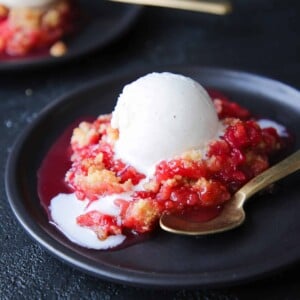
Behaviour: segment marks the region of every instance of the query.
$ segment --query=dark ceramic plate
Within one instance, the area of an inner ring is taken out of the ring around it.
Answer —
[[[279,183],[276,194],[252,198],[246,206],[247,219],[244,225],[237,229],[226,233],[198,238],[178,236],[160,231],[147,241],[121,250],[113,251],[98,251],[85,249],[75,245],[69,241],[49,223],[46,215],[40,204],[37,194],[37,171],[45,154],[51,145],[70,123],[82,116],[107,113],[112,111],[118,95],[125,84],[146,73],[146,71],[123,76],[107,78],[94,82],[83,88],[61,98],[46,108],[17,141],[10,155],[6,170],[6,183],[7,195],[11,206],[20,223],[33,238],[58,258],[73,266],[98,277],[132,285],[166,287],[214,287],[224,285],[230,285],[254,279],[286,267],[300,259],[300,221],[299,216],[300,206],[299,173],[295,174]],[[255,113],[265,116],[286,125],[296,136],[297,143],[294,147],[300,149],[300,93],[294,89],[276,81],[254,75],[239,72],[217,69],[189,67],[167,70],[188,75],[206,86],[220,90]]]
[[[65,39],[68,46],[68,52],[64,56],[56,58],[44,53],[37,55],[20,58],[12,58],[5,60],[0,60],[0,70],[21,70],[30,67],[38,67],[51,64],[65,62],[82,55],[87,54],[97,49],[103,48],[108,45],[122,34],[126,32],[133,23],[138,15],[141,8],[137,6],[116,3],[112,3],[102,0],[77,0],[78,6],[81,12],[81,26],[71,35]]]

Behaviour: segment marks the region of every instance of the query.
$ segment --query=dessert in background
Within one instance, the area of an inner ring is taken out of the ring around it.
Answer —
[[[72,31],[74,23],[75,11],[73,2],[70,0],[17,0],[0,0],[0,57],[22,57],[46,51],[53,56],[62,56],[67,52],[67,46],[61,40],[64,36]]]
[[[84,247],[96,249],[107,249],[121,244],[128,235],[139,235],[154,229],[162,213],[183,213],[204,214],[204,221],[217,215],[225,202],[229,200],[232,194],[249,180],[269,167],[269,159],[284,148],[287,134],[284,127],[265,119],[261,122],[255,119],[248,110],[231,101],[217,91],[206,92],[202,86],[191,78],[170,73],[151,73],[125,86],[111,115],[102,115],[92,122],[82,122],[74,129],[71,141],[71,167],[67,170],[64,180],[69,193],[58,190],[49,203],[49,210],[51,221],[72,241]]]

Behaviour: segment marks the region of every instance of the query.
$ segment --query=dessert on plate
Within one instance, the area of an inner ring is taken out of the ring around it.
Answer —
[[[48,52],[53,56],[61,56],[65,54],[67,50],[66,46],[61,40],[64,36],[72,31],[74,23],[74,5],[71,0],[0,0],[0,57],[21,57],[42,52]]]
[[[105,249],[121,245],[128,235],[137,235],[152,231],[162,213],[189,213],[202,215],[202,221],[211,219],[219,213],[224,203],[230,200],[232,194],[252,178],[269,167],[271,158],[285,148],[288,134],[283,126],[267,119],[255,119],[248,110],[233,102],[217,91],[207,91],[198,83],[192,79],[184,76],[165,72],[148,74],[125,86],[119,98],[112,114],[102,115],[93,121],[83,121],[74,129],[71,139],[71,166],[65,174],[65,183],[69,189],[68,193],[60,192],[52,198],[49,207],[50,220],[72,241],[87,248]]]

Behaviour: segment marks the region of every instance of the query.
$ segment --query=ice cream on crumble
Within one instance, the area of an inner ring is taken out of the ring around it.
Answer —
[[[142,233],[150,231],[155,227],[161,214],[165,212],[175,212],[198,211],[206,207],[217,207],[228,201],[233,193],[253,177],[269,167],[269,157],[282,148],[282,140],[276,128],[262,126],[253,118],[248,110],[229,100],[218,92],[210,91],[208,95],[204,89],[192,79],[169,73],[153,73],[143,77],[124,88],[113,114],[99,116],[94,122],[82,122],[74,131],[71,139],[72,155],[72,165],[65,177],[66,182],[75,193],[66,197],[59,195],[51,200],[50,209],[53,221],[71,240],[86,247],[100,249],[112,247],[122,243],[126,236],[126,232]],[[68,225],[63,210],[72,210],[72,205],[77,207]],[[77,234],[76,229],[85,230]]]

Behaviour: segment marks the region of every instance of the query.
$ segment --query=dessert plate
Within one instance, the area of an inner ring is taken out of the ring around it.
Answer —
[[[6,184],[7,196],[12,209],[20,223],[33,238],[56,257],[77,268],[101,278],[131,285],[177,288],[182,287],[214,287],[236,284],[266,275],[288,266],[300,260],[300,242],[299,238],[300,224],[299,214],[300,208],[300,192],[299,187],[300,177],[298,173],[278,183],[276,192],[272,195],[268,195],[252,198],[246,206],[248,216],[244,225],[232,231],[216,235],[200,237],[190,237],[174,235],[158,230],[147,240],[123,249],[111,251],[99,251],[82,248],[67,240],[53,225],[49,224],[47,216],[40,203],[37,193],[37,171],[43,158],[51,145],[67,127],[80,117],[111,112],[115,104],[118,95],[124,85],[149,72],[145,70],[131,74],[104,78],[62,97],[43,110],[32,124],[24,131],[15,144],[9,158],[6,169]],[[227,70],[196,67],[183,67],[181,68],[168,68],[167,71],[178,73],[194,78],[205,86],[219,90],[255,113],[274,120],[287,126],[296,137],[295,150],[300,148],[300,92],[282,83],[255,75]]]
[[[53,57],[46,53],[39,54],[31,56],[29,55],[23,58],[11,58],[3,60],[0,59],[0,70],[21,70],[30,67],[38,67],[44,65],[59,63],[68,61],[74,58],[105,47],[122,34],[126,32],[133,23],[141,10],[141,7],[132,5],[113,3],[103,0],[99,1],[95,0],[77,0],[81,15],[80,24],[75,32],[63,40],[67,42],[68,50],[64,56],[58,57]]]

